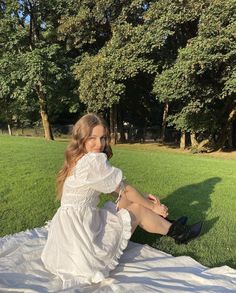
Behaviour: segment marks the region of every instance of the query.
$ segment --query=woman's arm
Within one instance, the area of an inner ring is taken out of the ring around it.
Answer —
[[[124,191],[123,189],[122,195],[125,195],[127,199],[131,202],[139,204],[143,206],[148,209],[149,209],[158,214],[160,214],[160,208],[161,210],[161,214],[166,217],[168,214],[168,208],[160,203],[159,199],[154,197],[153,195],[148,195],[148,198],[146,198],[137,190],[132,186],[128,184],[125,184]],[[118,189],[117,192],[119,192]]]
[[[139,204],[151,210],[153,210],[155,204],[151,201],[147,199],[136,189],[132,186],[128,184],[126,184],[123,193],[125,193],[125,195],[129,201]]]

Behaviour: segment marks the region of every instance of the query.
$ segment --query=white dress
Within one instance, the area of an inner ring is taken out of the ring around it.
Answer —
[[[81,158],[77,163],[71,176],[67,177],[64,184],[61,205],[52,219],[49,229],[48,238],[42,253],[41,258],[46,268],[54,274],[58,276],[62,279],[64,289],[76,285],[98,283],[108,276],[110,271],[114,269],[118,263],[118,260],[126,247],[131,236],[131,220],[129,212],[125,209],[116,210],[113,202],[105,208],[97,208],[100,193],[110,193],[115,191],[118,187],[122,188],[122,171],[110,165],[105,154],[101,153],[88,153]]]

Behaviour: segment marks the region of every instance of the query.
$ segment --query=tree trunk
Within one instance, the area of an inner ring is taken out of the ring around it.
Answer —
[[[111,140],[111,144],[116,144],[117,142],[117,105],[115,104],[114,103],[110,109],[110,130]]]
[[[218,150],[222,150],[226,142],[229,138],[230,136],[229,132],[232,131],[232,127],[231,127],[233,122],[236,118],[236,108],[233,108],[230,112],[228,116],[228,118],[224,126],[221,131],[221,135],[219,139],[217,144],[217,148]]]
[[[231,149],[232,151],[233,147],[233,121],[231,121],[229,125],[228,132],[228,145],[229,149]]]
[[[112,122],[114,122],[113,118],[113,114],[112,107],[108,110],[110,110],[109,114],[109,118],[110,130],[110,136],[114,131],[114,123]]]
[[[114,128],[114,123],[113,114],[113,110],[111,106],[110,111],[109,119],[110,121],[110,130],[111,144],[115,144]]]
[[[117,117],[118,115],[118,132],[120,133],[120,137],[119,141],[120,143],[124,143],[125,141],[124,125],[123,124],[124,120],[123,122],[123,117],[122,106],[121,101],[118,106]]]
[[[166,124],[168,113],[169,108],[169,104],[166,100],[165,103],[163,115],[162,125],[161,136],[161,141],[164,142],[165,138],[165,134],[166,126],[167,122]]]
[[[183,149],[181,150],[185,149],[186,145],[186,134],[184,130],[181,130],[180,146],[180,149]]]
[[[205,147],[209,144],[210,140],[209,139],[205,139],[198,144],[198,148],[199,150],[203,150],[203,148],[207,148]]]
[[[10,124],[7,124],[8,128],[8,132],[11,137],[12,135],[12,130]]]
[[[45,139],[50,140],[54,140],[54,139],[51,127],[48,116],[47,108],[47,104],[45,95],[42,89],[42,85],[40,81],[36,86],[36,91],[39,99],[40,111],[42,122],[44,130]]]
[[[236,149],[236,118],[232,123],[232,135],[233,149]]]
[[[196,139],[196,133],[195,132],[191,132],[190,135],[191,145],[193,148],[197,148],[198,147],[198,143]]]

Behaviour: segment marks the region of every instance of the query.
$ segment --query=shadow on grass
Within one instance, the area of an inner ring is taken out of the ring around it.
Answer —
[[[207,212],[211,206],[211,195],[213,194],[216,184],[220,182],[221,178],[217,177],[213,177],[205,180],[199,183],[185,186],[178,189],[166,197],[163,201],[169,208],[170,213],[170,217],[175,218],[186,214],[189,218],[189,222],[190,224],[196,221],[201,220],[205,220]]]
[[[149,146],[153,146],[158,148],[162,148],[175,149],[180,150],[179,144],[178,144],[174,142],[167,143],[169,142],[163,143],[161,142],[157,140],[158,141],[133,141],[122,143],[119,142],[117,145],[121,145],[125,146],[126,145],[130,145],[145,146],[145,145]]]
[[[5,202],[9,201],[8,200],[8,196],[12,190],[12,189],[8,187],[2,190],[0,190],[0,203]]]
[[[230,267],[236,269],[236,260],[234,258],[230,258],[223,261],[219,262],[216,262],[215,266],[218,267],[225,266],[225,265]]]
[[[167,196],[162,202],[168,206],[170,215],[169,216],[170,219],[176,219],[181,216],[185,215],[189,217],[188,223],[191,224],[200,220],[204,221],[202,235],[206,233],[211,230],[214,225],[218,220],[218,217],[207,221],[206,218],[206,214],[208,210],[211,206],[211,196],[217,183],[221,182],[221,178],[217,177],[213,177],[205,180],[202,182],[195,184],[188,185],[180,188],[175,191]],[[158,235],[146,232],[138,227],[132,237],[131,240],[135,242],[148,244],[152,246],[157,243]]]

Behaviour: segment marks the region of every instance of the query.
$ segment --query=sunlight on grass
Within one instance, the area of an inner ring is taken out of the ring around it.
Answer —
[[[171,238],[149,234],[138,228],[131,240],[143,243],[147,243],[152,246],[174,255],[188,255],[193,257],[198,261],[207,266],[216,266],[226,264],[236,268],[236,219],[234,215],[236,208],[236,160],[218,159],[212,157],[178,153],[158,148],[153,146],[146,149],[141,147],[124,145],[113,148],[114,154],[111,163],[122,169],[127,181],[136,186],[140,191],[155,194],[169,207],[170,218],[174,219],[182,215],[188,215],[190,224],[201,219],[204,220],[203,235],[199,238],[186,245],[177,246]],[[63,155],[67,141],[57,141],[49,142],[39,138],[28,138],[0,136],[0,204],[1,236],[44,225],[45,221],[50,220],[59,205],[55,200],[55,176],[63,161]],[[110,196],[103,196],[102,201],[109,200]]]

